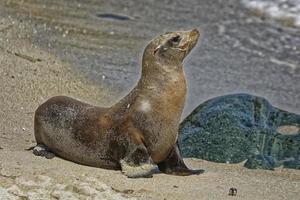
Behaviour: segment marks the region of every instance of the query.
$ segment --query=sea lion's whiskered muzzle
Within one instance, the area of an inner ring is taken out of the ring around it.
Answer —
[[[188,31],[170,32],[160,36],[152,41],[151,44],[146,47],[146,51],[151,51],[151,54],[155,60],[153,61],[159,65],[166,65],[170,66],[174,65],[179,66],[180,62],[181,64],[185,58],[193,48],[196,44],[200,35],[199,31],[197,29],[193,29]]]

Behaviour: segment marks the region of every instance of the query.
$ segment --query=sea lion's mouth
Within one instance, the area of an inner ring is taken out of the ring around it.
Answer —
[[[189,47],[189,43],[187,43],[183,44],[183,45],[178,47],[178,49],[180,49],[182,51],[187,51]]]

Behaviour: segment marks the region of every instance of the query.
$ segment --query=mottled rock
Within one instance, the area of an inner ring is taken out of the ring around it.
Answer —
[[[179,143],[184,157],[195,157],[215,162],[228,163],[237,163],[246,160],[245,167],[252,168],[273,169],[279,166],[290,168],[300,169],[300,116],[292,113],[281,110],[273,106],[265,98],[244,94],[231,94],[233,95],[220,96],[207,101],[198,106],[182,123],[180,129]]]

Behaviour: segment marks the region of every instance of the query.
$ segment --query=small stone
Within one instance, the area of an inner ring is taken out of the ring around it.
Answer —
[[[235,188],[230,188],[229,191],[228,195],[232,196],[236,196],[237,194],[237,189]]]

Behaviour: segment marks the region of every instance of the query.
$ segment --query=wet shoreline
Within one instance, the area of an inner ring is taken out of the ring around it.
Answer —
[[[34,44],[54,54],[69,63],[89,80],[101,86],[116,92],[112,95],[117,99],[126,94],[136,83],[139,77],[141,56],[145,45],[154,36],[166,31],[196,27],[202,30],[202,38],[197,48],[187,60],[185,66],[189,88],[189,94],[184,115],[186,116],[192,109],[205,100],[218,95],[240,92],[245,92],[265,97],[278,107],[299,113],[300,98],[299,75],[300,37],[299,30],[279,25],[252,15],[236,0],[232,0],[225,3],[220,1],[208,3],[204,1],[185,3],[177,1],[171,2],[166,1],[142,4],[129,1],[123,3],[96,1],[86,2],[79,0],[72,3],[68,1],[54,1],[50,4],[46,1],[39,2],[31,0],[21,3],[11,0],[9,4],[1,3],[8,8],[2,15],[11,15],[17,20],[30,20],[33,27],[33,34],[30,36]],[[99,13],[109,13],[113,15],[128,16],[129,20],[107,19],[99,17]]]

